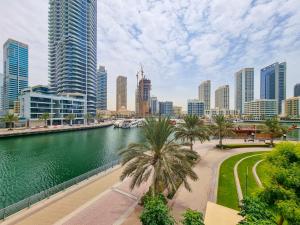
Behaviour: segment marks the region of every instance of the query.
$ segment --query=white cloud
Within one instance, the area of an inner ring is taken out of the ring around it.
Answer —
[[[292,0],[255,1],[247,0],[238,1],[234,0],[150,0],[146,1],[136,0],[98,0],[98,64],[106,65],[109,75],[108,83],[109,93],[109,107],[114,110],[115,104],[115,77],[120,74],[128,76],[128,100],[130,108],[134,109],[135,74],[141,62],[144,66],[146,74],[152,81],[153,86],[152,93],[162,100],[174,100],[176,105],[186,105],[186,99],[197,97],[197,86],[203,79],[211,79],[214,88],[225,83],[231,85],[231,96],[233,96],[233,73],[243,67],[256,67],[256,88],[259,84],[259,69],[276,61],[287,61],[288,67],[287,93],[291,96],[293,83],[300,82],[298,70],[300,49],[300,0]],[[1,0],[0,5],[0,44],[10,37],[30,44],[30,84],[47,83],[47,22],[48,0]],[[255,97],[260,96],[257,88]],[[2,53],[0,58],[2,62]]]

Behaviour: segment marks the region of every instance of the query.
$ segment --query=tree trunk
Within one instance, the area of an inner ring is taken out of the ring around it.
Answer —
[[[193,148],[193,141],[191,137],[190,139],[190,149],[192,152]]]
[[[283,225],[284,221],[283,215],[282,217],[281,215],[278,223],[278,225]]]
[[[273,139],[273,135],[271,135],[270,139],[270,143],[273,148],[274,146],[274,144],[273,141],[274,143]]]

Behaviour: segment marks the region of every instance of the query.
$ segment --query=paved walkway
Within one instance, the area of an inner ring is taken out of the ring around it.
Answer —
[[[122,169],[118,168],[106,176],[93,178],[85,184],[80,184],[81,188],[73,187],[65,193],[59,193],[57,196],[31,207],[31,208],[9,218],[2,224],[31,224],[44,225],[51,224],[78,225],[82,224],[87,225],[99,225],[122,224],[129,225],[140,224],[139,219],[141,207],[137,206],[138,198],[142,196],[148,189],[148,185],[144,184],[140,188],[130,191],[129,186],[129,179],[119,183],[119,179]],[[214,148],[216,141],[203,144],[197,143],[194,146],[201,156],[200,162],[196,165],[195,170],[199,178],[197,182],[189,181],[193,192],[189,192],[182,186],[180,187],[174,198],[170,203],[175,218],[179,221],[182,213],[187,207],[205,212],[207,201],[216,202],[216,195],[218,176],[218,169],[221,162],[232,155],[244,152],[257,151],[262,150],[262,148],[247,148],[220,151]],[[229,143],[241,142],[241,140],[230,140]]]
[[[262,151],[264,148],[242,148],[238,149],[226,150],[221,151],[214,148],[218,141],[213,141],[202,144],[198,142],[194,145],[194,149],[200,154],[201,158],[200,162],[195,166],[194,170],[197,174],[199,178],[196,182],[189,181],[193,192],[189,192],[182,186],[181,186],[174,197],[174,199],[169,203],[172,208],[172,213],[176,220],[179,221],[182,219],[182,213],[188,208],[201,211],[201,212],[205,213],[208,200],[209,201],[216,202],[217,196],[218,175],[219,171],[219,166],[224,160],[233,155],[245,152],[249,152]],[[140,224],[139,220],[139,216],[142,209],[138,206],[130,216],[125,220],[123,224],[126,225]],[[240,143],[244,140],[226,140],[223,144],[230,143]]]

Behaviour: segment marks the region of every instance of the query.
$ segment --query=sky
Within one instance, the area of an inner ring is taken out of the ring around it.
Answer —
[[[255,98],[259,98],[259,85],[260,69],[275,62],[287,61],[287,97],[292,96],[294,83],[300,83],[300,0],[158,0],[97,0],[97,57],[98,65],[104,65],[108,72],[108,109],[115,110],[115,93],[116,79],[118,75],[128,76],[128,108],[134,110],[134,96],[136,85],[136,73],[142,63],[147,78],[151,79],[152,83],[151,95],[156,96],[162,101],[171,100],[176,105],[186,107],[187,99],[198,98],[198,86],[202,81],[210,79],[212,83],[212,106],[214,106],[214,91],[218,86],[230,84],[230,106],[234,106],[234,73],[244,67],[255,67]],[[29,44],[29,85],[48,84],[48,0],[0,0],[0,43],[3,44],[9,37]],[[0,47],[0,72],[3,72],[3,53]]]

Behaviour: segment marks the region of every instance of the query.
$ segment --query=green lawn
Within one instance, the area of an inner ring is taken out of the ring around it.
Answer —
[[[234,175],[233,168],[234,170],[234,165],[241,159],[247,156],[258,154],[260,153],[258,152],[251,152],[247,153],[244,153],[233,156],[223,162],[220,168],[219,178],[218,189],[218,194],[217,203],[224,206],[238,210],[238,198],[235,184]]]
[[[257,174],[259,177],[263,185],[264,185],[268,182],[267,173],[266,173],[268,170],[266,161],[262,161],[257,167]]]
[[[261,155],[254,156],[250,158],[248,158],[246,159],[241,162],[238,167],[238,173],[242,190],[243,196],[244,196],[255,193],[259,188],[259,187],[257,184],[253,174],[252,169],[256,162],[264,158],[264,154]],[[248,169],[248,177],[247,174],[247,167]],[[246,181],[246,175],[247,176],[247,183]],[[247,186],[247,190],[246,191],[246,186]],[[259,154],[261,153],[256,153]]]

